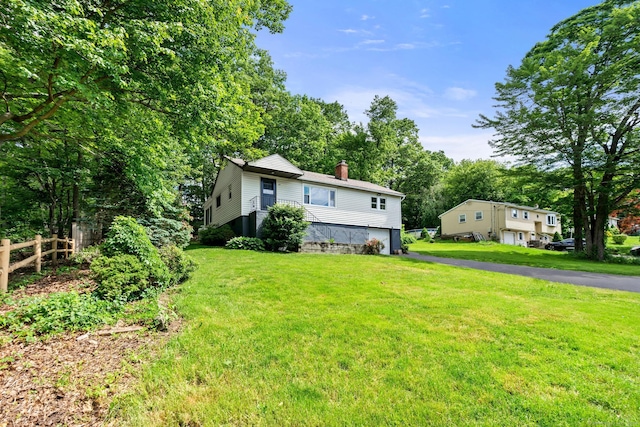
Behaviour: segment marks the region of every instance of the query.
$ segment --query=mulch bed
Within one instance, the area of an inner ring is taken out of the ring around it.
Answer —
[[[16,339],[8,342],[8,336],[0,336],[0,417],[0,427],[19,426],[93,426],[104,425],[111,401],[115,395],[124,392],[134,379],[133,375],[141,361],[137,354],[159,347],[179,326],[179,321],[174,321],[167,332],[144,331],[107,335],[91,334],[78,340],[82,333],[58,335],[43,341],[29,343]],[[22,297],[74,290],[85,292],[92,288],[86,270],[54,276],[47,276],[22,289],[14,291],[12,298],[17,299]],[[8,311],[9,306],[0,307],[0,313]]]

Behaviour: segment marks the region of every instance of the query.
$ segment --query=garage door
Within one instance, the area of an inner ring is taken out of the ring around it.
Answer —
[[[515,232],[503,232],[504,237],[503,239],[505,244],[514,245],[515,245],[516,242],[515,237]]]
[[[376,238],[384,244],[384,248],[381,250],[381,254],[390,254],[390,230],[386,229],[370,228],[368,230],[369,239]]]

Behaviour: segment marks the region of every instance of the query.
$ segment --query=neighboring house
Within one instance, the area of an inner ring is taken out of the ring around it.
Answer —
[[[335,176],[300,170],[278,154],[248,162],[239,159],[227,158],[216,179],[211,197],[204,203],[205,226],[229,224],[237,235],[248,236],[260,236],[260,227],[269,207],[277,203],[304,207],[306,214],[306,220],[311,222],[305,238],[306,242],[329,242],[351,244],[364,244],[367,239],[376,238],[384,243],[384,254],[394,253],[401,248],[400,234],[401,226],[401,201],[405,198],[403,194],[372,183],[348,178],[348,166],[343,160],[335,167]]]
[[[550,241],[556,231],[561,234],[560,213],[541,209],[537,207],[521,206],[516,204],[469,199],[440,215],[442,235],[457,235],[475,233],[482,234],[486,240],[494,239],[501,243],[524,246],[530,242],[543,244]]]

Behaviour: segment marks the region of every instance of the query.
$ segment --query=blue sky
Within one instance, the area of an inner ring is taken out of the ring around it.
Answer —
[[[600,3],[594,0],[422,0],[352,0],[289,0],[293,8],[284,33],[273,35],[261,31],[257,39],[258,46],[269,51],[277,68],[287,72],[287,87],[292,93],[309,95],[330,102],[337,101],[345,107],[352,121],[365,121],[364,111],[368,108],[375,95],[388,95],[398,103],[398,116],[413,119],[420,129],[420,142],[431,151],[443,150],[453,160],[490,158],[493,152],[487,143],[493,132],[471,128],[480,113],[491,115],[495,83],[504,79],[508,65],[516,66],[537,41],[543,41],[553,25],[585,8]]]

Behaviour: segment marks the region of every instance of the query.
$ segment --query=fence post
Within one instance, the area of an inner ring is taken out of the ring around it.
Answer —
[[[69,238],[65,238],[64,241],[64,259],[67,260],[68,258]]]
[[[57,234],[53,234],[52,237],[52,249],[55,249],[52,253],[52,265],[54,269],[57,267],[57,253],[58,243]]]
[[[10,256],[10,239],[2,239],[1,242],[2,246],[0,246],[0,268],[3,270],[0,274],[0,291],[4,293],[8,292],[8,278],[9,274],[8,272],[9,268]]]
[[[41,235],[37,235],[35,236],[34,245],[34,255],[36,256],[35,263],[35,268],[37,273],[41,272],[42,255],[41,257],[42,249],[42,237]]]

